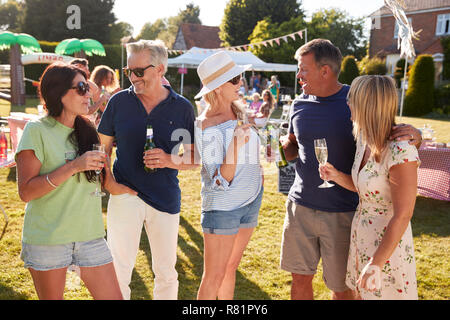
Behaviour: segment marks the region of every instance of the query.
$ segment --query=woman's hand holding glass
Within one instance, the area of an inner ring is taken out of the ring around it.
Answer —
[[[104,167],[107,161],[106,157],[106,153],[97,151],[87,151],[82,155],[76,158],[69,163],[74,166],[76,173],[86,171],[96,171],[100,172]]]
[[[338,180],[339,174],[340,176],[340,171],[335,168],[334,166],[327,162],[324,165],[320,164],[319,163],[319,168],[320,178],[326,181],[334,181]]]

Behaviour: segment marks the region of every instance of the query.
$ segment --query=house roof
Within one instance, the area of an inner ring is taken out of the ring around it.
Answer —
[[[183,35],[186,46],[186,49],[191,49],[192,47],[209,48],[220,48],[221,42],[219,35],[220,27],[212,26],[207,26],[198,24],[184,23],[180,25],[180,29]]]
[[[416,11],[424,10],[437,9],[446,7],[450,7],[449,0],[404,0],[406,5],[405,13],[410,13]],[[392,15],[392,13],[388,7],[382,6],[381,8],[369,15],[371,17],[383,15]]]

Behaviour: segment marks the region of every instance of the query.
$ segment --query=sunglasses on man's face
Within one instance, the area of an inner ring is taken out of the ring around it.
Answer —
[[[131,77],[132,72],[133,73],[138,77],[140,77],[140,78],[144,76],[145,70],[151,67],[155,68],[155,66],[151,64],[144,68],[137,68],[133,69],[127,68],[128,67],[123,68],[124,73],[127,77]]]
[[[88,83],[86,82],[81,81],[77,83],[76,86],[70,88],[72,89],[76,89],[76,91],[80,96],[84,96],[90,91],[90,87]]]
[[[228,81],[229,82],[234,85],[236,85],[240,83],[241,79],[241,75],[239,75],[233,78]]]

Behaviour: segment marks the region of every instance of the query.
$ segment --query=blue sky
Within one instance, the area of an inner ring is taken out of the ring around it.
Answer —
[[[142,27],[147,22],[153,22],[160,18],[164,18],[176,15],[180,10],[185,9],[186,5],[191,2],[200,7],[200,19],[204,25],[216,26],[220,25],[225,7],[228,0],[165,0],[162,4],[156,1],[134,0],[116,0],[114,10],[115,14],[119,21],[124,21],[129,23],[133,26],[135,35],[137,35]],[[302,6],[306,11],[308,17],[311,13],[321,8],[327,8],[336,7],[344,10],[354,17],[362,17],[370,14],[379,8],[384,4],[384,0],[376,0],[364,1],[363,6],[360,1],[350,0],[302,0]]]

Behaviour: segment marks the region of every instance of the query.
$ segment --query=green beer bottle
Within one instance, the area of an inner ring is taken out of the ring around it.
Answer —
[[[153,129],[151,125],[147,125],[146,136],[146,141],[144,149],[146,151],[155,148],[156,146],[153,140]],[[144,166],[145,171],[152,173],[156,171],[158,169],[154,168],[149,168],[146,166]]]
[[[282,168],[287,166],[288,165],[288,161],[287,163],[284,152],[282,145],[280,141],[278,141],[278,150],[277,161],[276,163],[278,168]]]

